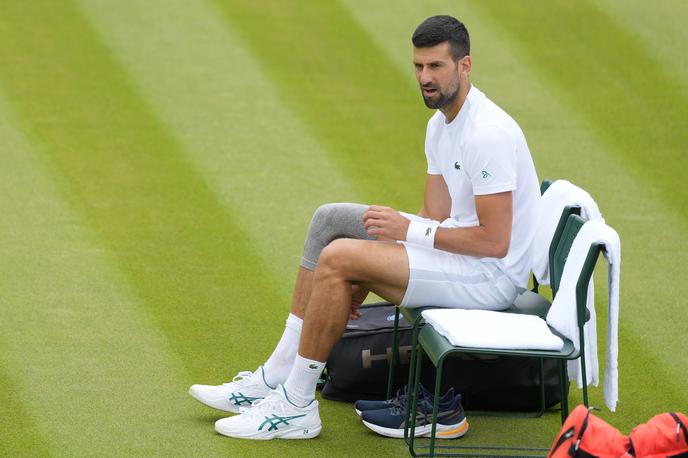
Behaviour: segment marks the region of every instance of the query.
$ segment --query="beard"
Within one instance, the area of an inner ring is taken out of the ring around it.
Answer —
[[[458,95],[460,88],[460,84],[457,84],[456,90],[448,92],[444,92],[440,89],[436,88],[439,95],[436,100],[432,100],[423,93],[423,87],[421,87],[421,92],[424,102],[428,108],[433,109],[440,109],[446,105],[455,101]],[[433,87],[425,87],[428,89]]]

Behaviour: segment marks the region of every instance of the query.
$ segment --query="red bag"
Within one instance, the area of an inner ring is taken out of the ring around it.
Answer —
[[[680,457],[688,458],[688,417],[680,412],[673,413],[663,413],[655,416],[646,423],[639,425],[632,430],[630,434],[631,447],[630,454],[638,458],[657,458]]]
[[[688,417],[680,412],[665,413],[655,416],[646,423],[639,425],[633,429],[628,437],[623,435],[609,424],[593,415],[583,406],[579,404],[571,413],[564,424],[549,453],[547,458],[688,458]]]
[[[606,422],[591,414],[589,410],[580,404],[570,413],[563,426],[559,435],[555,440],[547,458],[618,458],[624,456],[630,448],[630,442],[628,438]]]

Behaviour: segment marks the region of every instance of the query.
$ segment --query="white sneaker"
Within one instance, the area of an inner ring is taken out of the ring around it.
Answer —
[[[260,440],[266,440],[278,438],[285,439],[307,439],[316,437],[321,432],[321,422],[318,411],[318,403],[315,399],[305,407],[299,407],[291,403],[283,386],[279,385],[276,389],[270,392],[265,398],[254,403],[250,409],[243,409],[240,415],[230,417],[219,420],[215,423],[215,428],[218,433],[230,437]]]
[[[252,372],[247,371],[238,373],[231,382],[216,386],[193,384],[188,391],[190,395],[202,403],[211,407],[228,412],[239,413],[241,408],[250,407],[252,403],[265,397],[273,389],[265,381],[264,374],[264,370],[261,365],[258,371]]]

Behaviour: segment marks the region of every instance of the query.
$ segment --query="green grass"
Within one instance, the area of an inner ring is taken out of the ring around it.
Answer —
[[[315,441],[250,443],[225,439],[213,433],[212,422],[222,415],[197,404],[185,394],[189,383],[225,381],[238,370],[252,369],[268,355],[282,330],[305,231],[313,209],[327,201],[352,201],[386,204],[411,212],[420,208],[424,175],[423,138],[429,111],[423,107],[413,78],[409,35],[425,16],[445,12],[465,19],[473,40],[474,83],[516,118],[526,133],[540,177],[566,177],[593,193],[607,220],[621,235],[623,249],[620,342],[620,401],[617,413],[599,413],[623,431],[663,410],[688,410],[683,380],[688,367],[688,355],[679,349],[685,330],[688,192],[684,180],[688,91],[684,24],[688,9],[681,1],[668,1],[648,12],[643,2],[391,2],[352,0],[337,2],[258,2],[157,0],[149,2],[90,0],[67,2],[9,0],[0,7],[0,227],[0,383],[0,455],[68,455],[299,456],[404,455],[402,443],[378,437],[361,427],[348,404],[322,402],[323,434]],[[539,420],[473,418],[467,442],[550,443],[559,427],[556,410]],[[598,305],[605,301],[604,275],[599,275]],[[592,389],[592,404],[602,405],[601,388]],[[572,390],[571,403],[580,401],[580,391]]]

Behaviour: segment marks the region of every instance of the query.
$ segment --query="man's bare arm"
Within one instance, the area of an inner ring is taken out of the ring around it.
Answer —
[[[418,215],[425,218],[429,218],[441,222],[450,216],[451,206],[451,200],[447,186],[442,175],[433,175],[427,174],[424,197],[424,205]]]
[[[511,237],[512,215],[512,191],[480,196],[475,197],[476,212],[479,220],[479,226],[467,228],[439,228],[436,233],[435,240],[435,248],[458,253],[482,257],[490,257],[503,258],[508,252]]]
[[[512,192],[499,193],[475,197],[476,212],[479,220],[479,226],[466,228],[439,228],[436,233],[434,248],[447,251],[481,257],[495,257],[500,258],[506,256],[509,248],[511,234],[512,212]],[[393,240],[406,240],[406,235],[410,221],[391,208],[378,206],[371,206],[364,215],[364,224],[369,234],[379,236]]]

